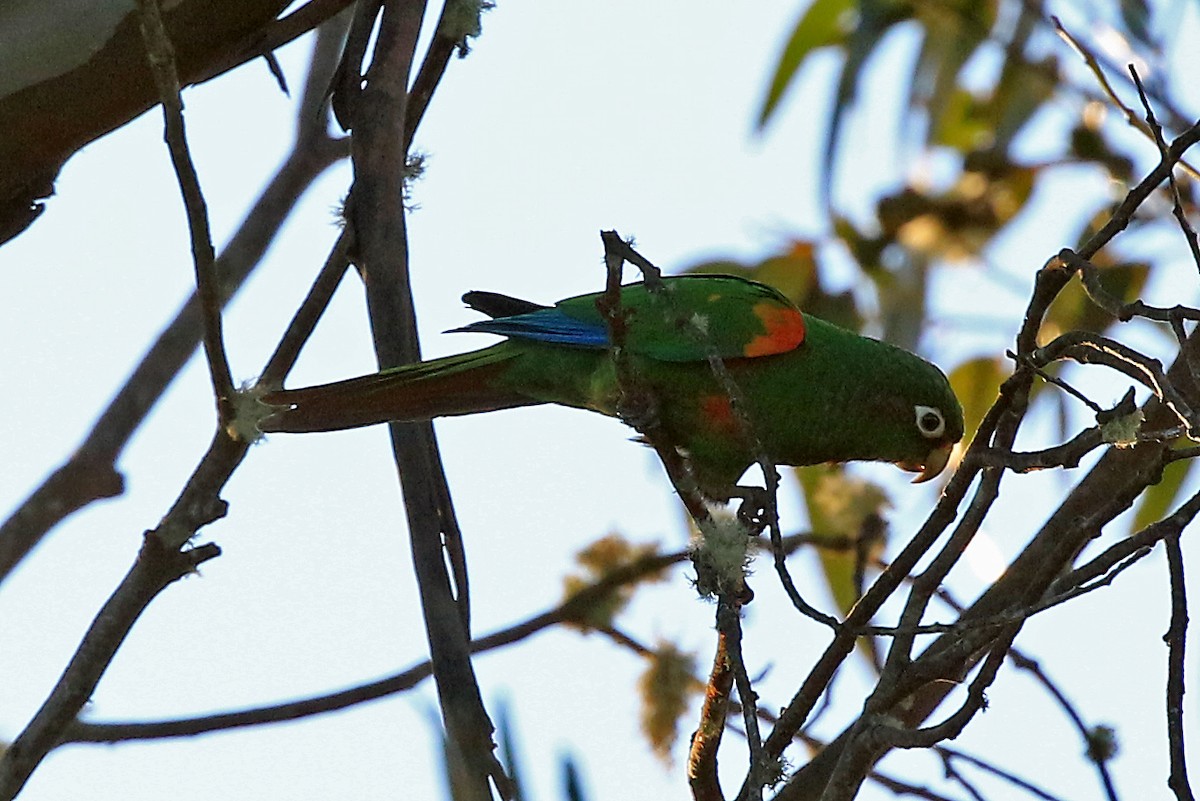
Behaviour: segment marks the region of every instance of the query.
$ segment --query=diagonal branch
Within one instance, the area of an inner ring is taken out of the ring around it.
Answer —
[[[192,251],[203,325],[203,344],[208,363],[220,425],[228,426],[234,418],[232,376],[222,337],[221,294],[215,268],[215,251],[212,243],[206,204],[187,143],[180,83],[175,63],[174,49],[164,27],[158,0],[138,0],[141,15],[140,24],[151,70],[162,101],[165,125],[165,137],[184,201],[192,243]]]
[[[403,671],[373,682],[365,683],[340,691],[269,706],[178,720],[133,723],[73,722],[64,735],[64,741],[107,743],[134,740],[191,736],[228,729],[294,720],[345,708],[408,690],[433,674],[431,662],[426,660]],[[663,554],[652,554],[615,569],[590,585],[575,592],[551,609],[471,642],[471,653],[480,654],[518,642],[559,624],[585,622],[590,608],[608,598],[617,588],[639,582],[689,558],[690,552],[686,550]],[[806,534],[787,538],[788,548],[793,549],[811,540]]]
[[[819,797],[827,789],[845,794],[888,749],[887,741],[873,735],[872,721],[882,715],[895,717],[911,729],[919,726],[984,655],[994,647],[1005,630],[987,626],[940,635],[918,658],[909,661],[911,643],[898,636],[878,685],[860,717],[793,777],[777,800]],[[1141,442],[1129,449],[1109,449],[1001,578],[959,618],[965,625],[1024,610],[1042,598],[1060,573],[1094,533],[1130,506],[1146,487],[1157,481],[1168,454],[1163,443]],[[944,511],[956,509],[978,467],[971,454],[987,447],[1010,452],[1026,409],[1035,372],[1024,361],[1038,349],[1037,337],[1049,305],[1075,273],[1055,257],[1040,271],[1016,341],[1017,368],[1001,388],[1001,398],[987,414],[959,472],[951,480],[936,510],[900,556],[906,558],[902,575],[908,575],[915,563],[907,557],[917,546],[923,554],[949,522]],[[1106,224],[1077,251],[1088,259],[1128,225],[1139,205],[1163,182],[1186,149],[1200,138],[1199,124],[1173,141],[1150,174],[1127,195]],[[765,742],[768,753],[775,755],[802,723],[853,641],[835,639]],[[951,560],[995,496],[1000,476],[995,467],[984,470],[984,480],[972,501],[974,522],[964,520],[941,554]],[[1161,390],[1187,379],[1188,351],[1200,348],[1200,337],[1191,336],[1164,381],[1155,381],[1153,366],[1141,361],[1139,368],[1151,367],[1147,380]],[[1144,409],[1147,423],[1154,428],[1169,428],[1176,413],[1156,397]],[[906,608],[904,623],[918,623],[925,600],[909,597],[916,603]],[[863,605],[890,575],[886,571],[859,604]],[[842,782],[836,791],[828,782],[841,765]]]
[[[0,762],[0,799],[12,799],[18,794],[34,770],[48,752],[59,744],[63,730],[75,719],[140,614],[157,595],[171,583],[194,571],[198,565],[219,555],[221,550],[215,545],[209,544],[182,552],[165,547],[156,537],[148,534],[131,570],[99,612],[87,634],[53,690],[30,723],[5,752]]]
[[[73,455],[41,484],[0,527],[0,578],[1,582],[52,528],[67,517],[97,500],[118,495],[123,491],[123,479],[114,466],[136,430],[200,343],[202,329],[200,303],[194,293],[165,328],[101,415]],[[348,154],[348,142],[328,136],[324,88],[334,66],[345,26],[336,21],[319,29],[303,100],[297,109],[297,135],[294,147],[216,261],[224,301],[228,301],[256,267],[302,194],[325,169]]]
[[[333,102],[340,121],[353,127],[352,160],[356,177],[347,206],[348,222],[357,243],[356,262],[364,274],[368,311],[378,362],[382,369],[416,361],[420,356],[411,290],[403,186],[408,150],[404,135],[410,112],[408,84],[426,3],[406,0],[360,5],[345,58],[341,63]],[[462,541],[431,423],[390,424],[392,446],[403,492],[411,548],[447,742],[464,797],[479,801],[491,797],[489,780],[507,797],[514,791],[493,751],[493,727],[485,710],[470,659],[466,576],[462,558],[456,559],[458,597],[454,593],[446,565],[444,541],[459,549]],[[364,83],[358,78],[377,10],[380,14],[372,59]]]
[[[759,801],[770,769],[763,757],[755,694],[742,655],[741,608],[753,598],[742,573],[734,577],[718,575],[707,562],[702,543],[693,557],[700,588],[712,587],[717,594],[717,645],[699,725],[688,755],[688,776],[693,795],[698,801],[717,801],[723,797],[716,770],[718,752],[730,702],[730,692],[735,685],[740,698],[750,758],[746,788],[748,801]],[[644,385],[625,347],[627,317],[621,306],[621,275],[624,262],[629,260],[643,272],[646,288],[671,304],[669,288],[661,281],[661,271],[614,231],[601,231],[607,270],[606,290],[596,304],[608,327],[610,355],[618,381],[623,420],[635,428],[657,453],[675,489],[701,533],[703,543],[723,527],[710,512],[690,465],[662,426],[653,391]],[[778,471],[766,453],[746,414],[742,395],[719,353],[702,330],[696,328],[678,308],[669,309],[678,322],[705,349],[710,370],[731,404],[743,436],[750,443],[767,485],[765,492],[752,492],[748,501],[761,495],[777,566],[797,608],[810,609],[795,589],[786,568],[777,511]],[[741,519],[735,524],[736,536],[747,538]]]

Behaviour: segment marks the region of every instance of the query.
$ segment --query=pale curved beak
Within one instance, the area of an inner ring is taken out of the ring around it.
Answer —
[[[903,469],[920,474],[912,479],[912,483],[922,483],[930,480],[940,475],[948,464],[954,446],[953,443],[947,443],[932,451],[928,454],[923,464],[911,462],[904,462],[896,463]]]

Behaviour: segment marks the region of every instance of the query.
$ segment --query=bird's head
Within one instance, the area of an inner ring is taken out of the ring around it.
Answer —
[[[947,395],[940,399],[942,405],[913,404],[912,413],[913,420],[911,440],[919,451],[924,451],[923,456],[903,458],[895,463],[902,469],[919,474],[913,479],[913,483],[921,483],[932,479],[942,473],[949,461],[954,446],[963,437],[963,418],[961,406],[947,386]]]

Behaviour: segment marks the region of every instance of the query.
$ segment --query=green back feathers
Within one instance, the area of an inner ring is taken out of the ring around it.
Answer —
[[[711,353],[725,359],[766,355],[791,350],[804,339],[803,316],[789,300],[773,288],[736,277],[706,276],[665,277],[660,291],[650,290],[643,281],[623,286],[620,297],[621,309],[629,314],[625,345],[631,353],[662,361],[677,362],[706,360]],[[606,328],[608,324],[596,307],[601,292],[566,299],[555,304],[556,310],[574,319]]]

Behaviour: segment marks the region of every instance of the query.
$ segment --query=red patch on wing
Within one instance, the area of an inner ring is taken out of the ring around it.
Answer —
[[[729,430],[734,428],[737,423],[730,399],[726,394],[719,394],[705,395],[700,398],[700,410],[705,422],[710,429],[719,430]]]
[[[800,345],[805,337],[805,326],[803,315],[797,310],[781,306],[776,303],[763,301],[755,305],[752,311],[763,323],[766,332],[749,341],[743,348],[743,356],[753,357],[777,354],[791,351]]]

